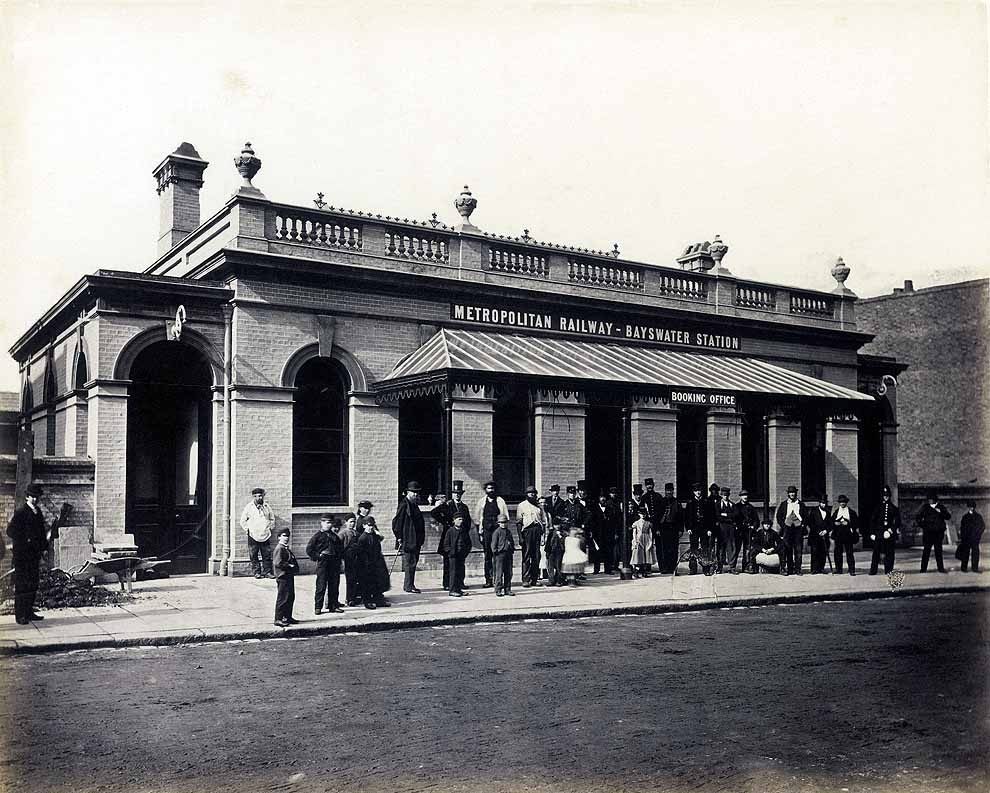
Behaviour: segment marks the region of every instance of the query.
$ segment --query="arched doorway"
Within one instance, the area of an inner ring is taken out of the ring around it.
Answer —
[[[140,555],[171,559],[173,573],[206,572],[210,534],[212,375],[209,363],[199,351],[181,342],[159,341],[143,349],[131,364],[127,434],[127,489],[126,530],[134,536]]]

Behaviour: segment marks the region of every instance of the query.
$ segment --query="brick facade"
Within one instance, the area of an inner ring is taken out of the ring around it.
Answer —
[[[43,455],[53,421],[56,456],[92,460],[92,526],[96,541],[122,541],[128,528],[127,493],[136,476],[128,460],[128,414],[133,410],[131,370],[142,351],[166,338],[180,304],[188,316],[180,340],[192,364],[201,358],[210,365],[208,432],[201,439],[210,444],[208,570],[238,575],[248,571],[247,542],[238,520],[254,486],[264,486],[279,527],[292,527],[292,546],[300,555],[323,510],[342,516],[364,498],[373,501],[385,536],[399,490],[399,410],[392,401],[376,399],[376,384],[451,321],[451,302],[466,300],[592,313],[741,336],[745,348],[733,351],[850,388],[857,387],[855,296],[842,287],[829,294],[769,285],[759,291],[759,309],[737,298],[752,287],[721,270],[719,279],[666,266],[632,263],[599,253],[548,246],[527,253],[528,241],[503,242],[470,226],[452,230],[364,214],[341,216],[272,203],[256,190],[243,188],[202,225],[198,194],[206,162],[185,143],[155,169],[160,199],[160,258],[141,275],[101,271],[69,293],[41,330],[35,327],[14,349],[33,402],[30,419],[37,438],[36,456]],[[314,356],[333,360],[346,375],[345,393],[347,489],[336,504],[293,503],[293,440],[297,374]],[[565,390],[576,385],[526,383],[519,390],[536,389],[531,416],[535,484],[542,492],[554,482],[564,486],[586,478],[587,395]],[[493,473],[493,401],[484,390],[454,392],[450,431],[452,478],[465,481],[466,501],[472,505]],[[677,409],[641,401],[629,407],[631,480],[677,481]],[[741,418],[735,413],[711,412],[706,427],[709,477],[739,492],[743,460]],[[801,479],[801,426],[779,416],[770,427],[771,501]],[[856,490],[856,435],[843,426],[829,426],[829,487]],[[534,255],[546,265],[539,273],[519,263]],[[80,355],[87,361],[83,376],[75,371]],[[225,362],[225,332],[229,326],[230,357]]]
[[[710,479],[723,487],[728,487],[734,499],[742,486],[742,416],[736,413],[710,410],[707,419],[707,469]]]
[[[631,474],[633,482],[641,482],[648,477],[654,477],[658,489],[662,490],[665,481],[676,481],[677,443],[677,411],[667,407],[654,407],[638,406],[630,411],[630,430]]]
[[[901,289],[892,294],[861,300],[858,305],[859,328],[876,335],[874,340],[863,348],[864,353],[893,356],[909,367],[897,379],[897,463],[900,480],[913,483],[966,483],[974,479],[985,485],[990,484],[990,357],[990,280],[983,279],[917,290]]]

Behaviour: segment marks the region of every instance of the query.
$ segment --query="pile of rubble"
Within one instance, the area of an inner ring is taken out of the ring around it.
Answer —
[[[93,584],[91,580],[77,581],[65,572],[57,568],[50,568],[42,563],[40,571],[39,590],[34,607],[49,609],[94,606],[110,606],[133,600],[132,595]],[[14,597],[13,575],[7,575],[0,584],[0,614],[14,614]]]

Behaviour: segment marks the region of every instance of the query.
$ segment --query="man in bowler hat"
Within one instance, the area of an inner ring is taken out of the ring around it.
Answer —
[[[419,483],[413,480],[407,483],[405,494],[400,501],[392,523],[392,530],[396,540],[396,550],[402,554],[403,570],[405,574],[403,590],[408,593],[421,593],[415,585],[415,576],[422,547],[425,541],[425,521],[418,505],[421,489]]]
[[[915,519],[916,525],[922,529],[923,549],[920,572],[926,573],[933,548],[938,572],[946,573],[943,562],[942,549],[942,542],[946,529],[946,522],[952,518],[948,509],[939,502],[938,495],[933,491],[929,491],[927,495],[927,501],[918,512]]]
[[[43,620],[42,616],[33,611],[39,583],[39,566],[41,558],[48,546],[45,523],[39,503],[43,491],[40,485],[33,483],[26,488],[24,504],[14,511],[7,528],[7,535],[11,538],[13,546],[12,557],[15,597],[15,616],[17,624],[25,625],[32,621]]]
[[[782,571],[784,575],[791,574],[802,575],[802,563],[807,509],[805,503],[798,500],[798,492],[796,487],[792,485],[787,488],[787,499],[779,504],[776,514],[776,521],[783,538],[785,555],[781,562]]]

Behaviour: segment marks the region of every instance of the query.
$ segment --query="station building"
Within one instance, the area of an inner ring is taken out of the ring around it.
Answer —
[[[788,484],[810,493],[846,494],[860,511],[872,509],[884,481],[896,487],[896,404],[884,377],[901,371],[894,358],[857,353],[872,337],[856,327],[856,296],[845,284],[850,269],[839,260],[831,269],[837,285],[831,293],[741,279],[730,273],[722,240],[695,242],[660,264],[625,260],[617,249],[596,251],[485,232],[471,221],[479,201],[466,189],[453,201],[461,222],[418,221],[329,206],[320,198],[308,207],[272,202],[253,183],[262,163],[248,144],[234,161],[244,184],[215,214],[202,220],[198,195],[208,163],[185,142],[153,170],[162,207],[159,255],[142,273],[101,270],[80,279],[10,349],[21,372],[21,417],[34,439],[34,460],[61,458],[92,466],[88,538],[103,545],[136,545],[140,555],[170,558],[175,572],[248,573],[247,542],[237,520],[253,486],[264,486],[279,523],[293,528],[293,547],[302,548],[324,510],[344,514],[363,498],[372,500],[385,530],[405,481],[416,479],[429,494],[462,479],[470,505],[493,477],[508,501],[522,500],[524,487],[588,481],[591,492],[617,485],[626,494],[646,477],[672,482],[685,499],[694,480],[748,490],[758,505],[783,500]]]

